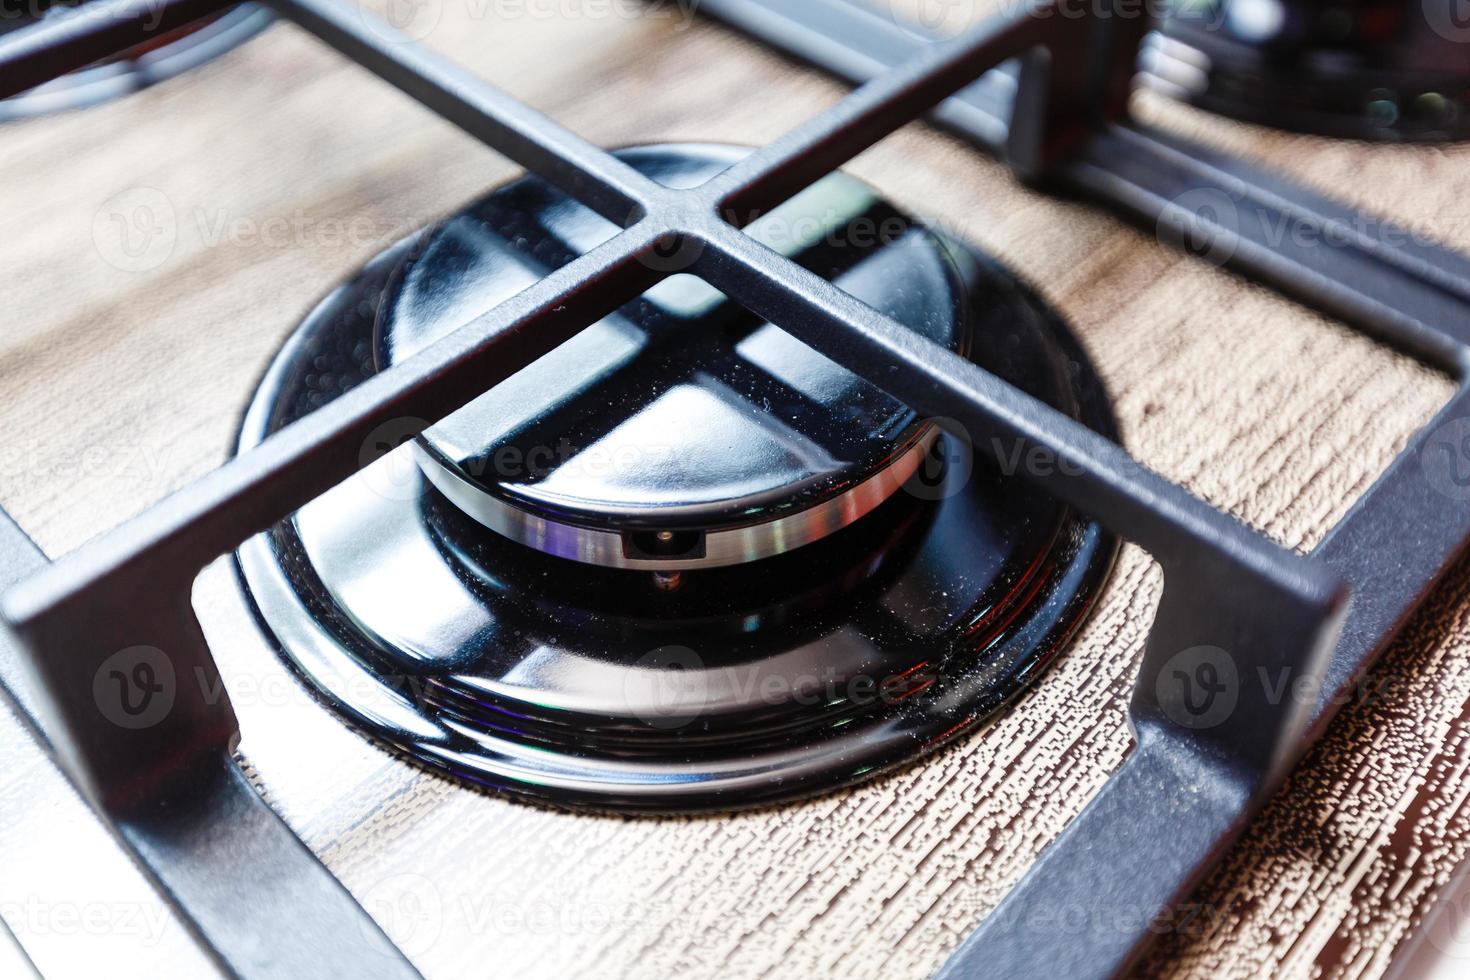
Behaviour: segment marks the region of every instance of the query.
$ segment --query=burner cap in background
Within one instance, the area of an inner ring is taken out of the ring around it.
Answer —
[[[437,488],[466,513],[505,536],[552,555],[612,567],[675,571],[760,560],[814,542],[860,519],[897,491],[919,466],[936,433],[910,409],[689,275],[677,275],[649,291],[642,300],[599,323],[429,431],[420,442],[422,466]],[[382,367],[406,358],[618,232],[611,223],[537,180],[522,180],[446,222],[402,268],[380,313],[378,355]],[[945,244],[889,207],[858,181],[836,173],[758,221],[751,233],[934,341],[964,353],[971,324],[961,272]],[[741,150],[704,145],[633,149],[620,154],[636,168],[672,186],[697,186],[738,159]]]
[[[13,97],[0,100],[0,123],[94,105],[121,97],[182,74],[229,51],[261,32],[274,18],[266,8],[248,4],[229,9],[216,16],[159,36],[118,56],[61,77]],[[0,20],[0,35],[35,22],[34,17]],[[64,9],[68,4],[49,3],[45,10]]]
[[[1326,136],[1387,141],[1444,141],[1470,138],[1470,27],[1457,12],[1458,0],[1178,0],[1159,32],[1150,36],[1140,57],[1144,84],[1207,109],[1244,121]]]
[[[400,446],[238,551],[243,594],[289,664],[342,718],[412,759],[465,780],[543,802],[638,811],[725,809],[796,798],[867,778],[926,753],[968,731],[1036,678],[1083,622],[1109,571],[1116,544],[1100,527],[1001,468],[972,460],[962,441],[688,278],[670,280],[429,431],[422,445]],[[537,181],[524,180],[492,193],[437,229],[387,251],[311,313],[269,369],[243,422],[243,451],[604,238],[612,229]],[[840,175],[822,183],[760,232],[799,261],[1081,422],[1111,436],[1112,415],[1094,370],[1058,315],[1000,264],[898,214],[862,185]],[[486,526],[485,506],[618,537],[632,526],[676,547],[691,528],[706,537],[818,510],[841,500],[831,525],[784,524],[797,539],[765,558],[669,566],[670,555],[601,563]],[[666,184],[703,181],[741,151],[688,145],[622,151],[623,158]],[[589,446],[640,447],[642,418],[676,453],[563,473]],[[528,475],[530,448],[556,445],[564,434],[573,448]],[[507,472],[472,465],[499,445],[519,448]],[[921,468],[897,490],[904,460],[933,445]],[[1008,465],[1049,465],[1016,447]],[[887,478],[875,503],[854,489]],[[389,425],[381,442],[398,446],[401,433]]]

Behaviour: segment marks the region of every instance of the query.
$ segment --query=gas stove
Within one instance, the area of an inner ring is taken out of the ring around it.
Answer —
[[[1046,0],[1003,8],[758,0],[366,9],[336,0],[276,0],[267,12],[195,1],[95,0],[38,14],[0,35],[0,93],[17,117],[163,83],[145,93],[14,124],[17,228],[38,241],[32,288],[16,291],[18,404],[3,542],[7,751],[24,763],[8,794],[16,883],[0,904],[17,963],[50,976],[121,963],[146,975],[762,974],[846,972],[955,977],[1251,972],[1377,976],[1438,970],[1460,952],[1463,543],[1470,537],[1464,388],[1470,241],[1457,221],[1469,72],[1448,6],[1234,4],[1170,11]],[[92,90],[87,75],[239,20],[256,30],[183,75]],[[52,234],[76,224],[93,251],[71,267],[39,264]],[[32,218],[37,203],[80,186],[107,191],[67,219]]]

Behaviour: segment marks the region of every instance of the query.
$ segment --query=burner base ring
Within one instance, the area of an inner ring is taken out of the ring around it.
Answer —
[[[464,781],[545,805],[639,813],[727,810],[810,796],[867,779],[914,760],[974,729],[1040,675],[1084,622],[1112,566],[1117,542],[1096,524],[968,456],[953,433],[945,432],[938,480],[909,486],[862,520],[820,542],[752,564],[666,575],[593,567],[536,551],[489,531],[438,494],[403,446],[238,550],[239,592],[283,657],[315,695],[348,723],[395,753]],[[323,302],[284,347],[263,380],[241,430],[241,451],[374,374],[372,328],[386,283],[412,243],[403,243]],[[1004,367],[1098,430],[1114,431],[1106,396],[1081,347],[1035,295],[989,260],[973,256],[996,281],[1008,283],[1008,309],[985,326],[1007,353]]]

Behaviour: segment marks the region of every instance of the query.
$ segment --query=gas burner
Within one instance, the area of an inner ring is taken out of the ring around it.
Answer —
[[[179,29],[163,33],[116,56],[0,101],[0,121],[9,121],[94,105],[127,95],[172,78],[221,56],[261,32],[273,19],[268,9],[247,4],[227,10],[219,15]],[[0,20],[0,37],[46,18],[50,13],[70,10],[77,4],[39,0],[39,15]]]
[[[414,758],[469,780],[544,801],[629,810],[722,809],[796,797],[852,782],[922,754],[969,729],[1034,678],[1080,625],[1109,569],[1116,545],[1098,526],[994,468],[979,466],[945,423],[926,420],[689,276],[675,276],[244,546],[237,555],[246,592],[281,652],[326,702],[364,731]],[[533,178],[493,193],[432,231],[387,251],[312,312],[269,369],[243,426],[241,452],[614,234],[614,226]],[[1060,319],[1006,269],[898,213],[857,180],[834,174],[757,223],[750,232],[934,340],[947,344],[1105,434],[1113,431],[1107,400],[1091,365]],[[693,186],[725,168],[744,151],[703,145],[632,148],[619,155],[666,185]],[[384,432],[372,455],[399,444],[402,433]]]
[[[914,475],[938,435],[935,425],[769,324],[759,324],[697,278],[677,275],[650,291],[634,309],[603,321],[431,430],[419,443],[423,471],[442,494],[487,527],[548,554],[602,566],[673,572],[751,562],[790,551],[831,535],[876,509]],[[614,232],[610,224],[585,208],[572,208],[542,185],[527,185],[490,198],[450,221],[398,270],[379,318],[378,362],[385,365],[411,356],[479,313],[484,313]],[[961,286],[949,251],[855,182],[840,179],[816,187],[788,208],[755,225],[753,232],[934,341],[963,352],[971,348],[971,320],[957,313]],[[665,183],[694,187],[728,166],[738,154],[705,147],[685,154],[661,148],[628,151],[629,162]]]
[[[1328,136],[1374,140],[1444,141],[1470,138],[1470,63],[1464,54],[1470,28],[1457,13],[1458,0],[1340,0],[1331,4],[1307,0],[1206,0],[1180,3],[1142,51],[1143,78],[1154,86],[1205,108],[1240,120]]]

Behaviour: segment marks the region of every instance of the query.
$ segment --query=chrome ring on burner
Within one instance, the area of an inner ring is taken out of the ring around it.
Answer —
[[[908,449],[902,452],[887,466],[840,495],[789,515],[756,524],[726,530],[699,532],[703,553],[698,557],[637,557],[628,554],[628,532],[621,533],[560,522],[531,512],[490,495],[435,458],[433,454],[415,442],[412,449],[423,473],[439,492],[465,514],[508,539],[554,556],[609,568],[655,571],[679,571],[730,566],[773,557],[822,539],[856,522],[893,496],[916,472],[933,447],[940,429],[931,423]]]

